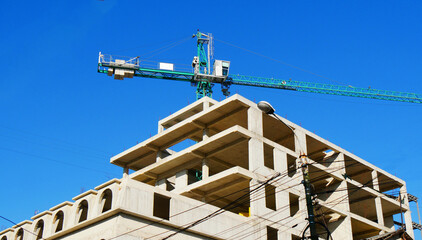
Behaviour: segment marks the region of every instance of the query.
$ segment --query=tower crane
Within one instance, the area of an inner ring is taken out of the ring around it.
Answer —
[[[230,95],[229,89],[231,85],[240,85],[282,89],[287,90],[305,92],[326,94],[395,101],[414,103],[422,103],[422,94],[402,92],[348,86],[280,79],[264,77],[247,76],[236,74],[229,74],[230,61],[218,60],[214,60],[213,65],[211,70],[211,61],[213,57],[213,35],[208,33],[203,33],[198,30],[193,36],[197,38],[197,56],[194,57],[192,63],[192,71],[179,71],[170,63],[159,63],[157,67],[153,68],[145,66],[144,62],[138,57],[131,58],[123,57],[117,57],[110,55],[99,53],[98,64],[98,72],[108,74],[118,80],[122,80],[126,78],[140,77],[181,81],[189,82],[196,87],[196,95],[197,99],[207,96],[212,97],[213,90],[212,89],[215,84],[220,84],[223,95],[228,96]]]

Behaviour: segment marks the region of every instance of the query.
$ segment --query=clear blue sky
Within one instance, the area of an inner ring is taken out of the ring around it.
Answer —
[[[196,53],[195,39],[187,40],[167,51],[151,56],[149,52],[192,35],[197,29],[214,34],[215,38],[303,68],[335,80],[330,81],[215,41],[215,58],[231,61],[231,73],[318,82],[335,83],[339,82],[354,86],[422,93],[422,3],[418,1],[185,1],[117,1],[110,0],[56,1],[22,1],[3,2],[0,12],[1,37],[0,124],[0,178],[1,182],[0,215],[17,222],[30,218],[36,210],[44,211],[114,177],[120,178],[123,170],[108,163],[110,157],[157,133],[157,121],[195,100],[195,90],[189,83],[135,78],[119,82],[96,72],[98,52],[129,56],[150,56],[152,60],[189,64]],[[422,105],[290,92],[284,90],[233,86],[231,90],[255,101],[264,100],[271,102],[280,114],[406,181],[410,193],[422,199],[421,161]],[[0,228],[11,227],[10,223],[0,219]],[[217,85],[215,99],[223,99]],[[417,220],[416,210],[412,215]]]

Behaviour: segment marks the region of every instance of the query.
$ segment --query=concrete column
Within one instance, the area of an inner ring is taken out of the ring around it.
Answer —
[[[163,158],[164,158],[162,151],[158,150],[160,151],[157,151],[156,158],[156,162],[160,162],[162,159]]]
[[[129,167],[124,167],[123,170],[123,178],[128,178],[129,172]]]
[[[276,148],[273,149],[274,165],[274,170],[281,173],[282,175],[287,174],[288,170],[287,155],[286,153]]]
[[[205,140],[209,138],[210,134],[209,133],[209,129],[208,128],[204,128],[203,131],[203,135],[202,140]]]
[[[332,168],[337,169],[335,172],[340,174],[343,175],[346,173],[346,169],[345,158],[344,153],[341,153],[341,152],[337,154],[332,155],[332,160],[331,159],[327,161],[332,161],[329,167]]]
[[[161,189],[165,190],[167,189],[166,184],[166,179],[163,179],[156,181],[156,186]]]
[[[263,139],[251,138],[248,143],[249,165],[249,170],[256,173],[259,171],[264,172],[264,152]],[[248,130],[249,130],[261,136],[263,135],[263,122],[262,113],[260,110],[250,107],[247,112],[248,118]]]
[[[351,225],[351,220],[350,216],[346,216],[345,218],[340,219],[336,222],[331,223],[329,229],[331,233],[332,239],[336,239],[353,240],[353,237]]]
[[[351,219],[350,214],[350,208],[348,190],[347,192],[347,196],[343,199],[341,203],[337,204],[336,207],[349,214],[342,219],[340,219],[332,225],[332,230],[330,227],[331,234],[333,239],[338,239],[353,240],[352,227]],[[334,199],[343,198],[344,192],[334,192],[327,200],[327,202],[331,201]],[[343,180],[337,187],[337,189],[348,189],[347,181]],[[338,157],[334,160],[344,160],[344,156],[341,152]],[[340,165],[344,166],[345,162],[343,161],[339,161]],[[338,171],[345,171],[343,167]]]
[[[279,230],[278,233],[278,239],[281,240],[292,240],[292,234],[286,231],[283,231]]]
[[[409,210],[404,213],[404,217],[406,229],[406,231],[412,239],[414,239],[413,224],[412,225],[411,211]],[[407,193],[407,190],[406,185],[403,185],[400,189],[401,199],[402,197],[403,201],[402,205],[405,205],[408,209],[410,209]]]
[[[338,229],[338,234],[333,235],[333,238],[334,239],[338,239],[334,237],[337,236],[341,239],[345,236],[347,236],[348,237],[343,239],[348,240],[353,240],[352,228],[352,224],[351,219],[350,212],[349,195],[347,195],[347,198],[343,200],[346,203],[343,206],[344,211],[348,213],[348,214],[343,221]],[[343,186],[347,187],[347,183],[345,179],[340,186],[340,187],[344,187]]]
[[[334,191],[330,193],[321,194],[320,197],[323,200],[328,203],[338,201],[339,199],[343,199],[346,192],[341,190],[347,189],[347,182],[345,181],[341,181],[340,183],[332,184],[325,187],[324,190],[329,191]],[[350,207],[348,197],[347,195],[346,199],[341,201],[337,203],[335,207],[342,210],[346,212],[350,211]]]
[[[187,186],[188,184],[188,172],[187,170],[183,170],[181,171],[176,173],[175,186],[176,189],[180,189]]]
[[[251,107],[247,110],[248,122],[248,130],[249,130],[261,136],[263,136],[263,119],[262,115],[263,113],[258,109],[256,109]]]
[[[383,213],[381,200],[380,196],[377,196],[375,199],[375,204],[377,216],[377,223],[384,226],[385,225],[384,221],[384,217]],[[372,175],[373,183],[373,188],[377,191],[379,191],[380,190],[379,185],[378,175],[376,171],[377,170],[373,170],[371,174]],[[382,233],[384,233],[384,231],[379,232]]]
[[[158,126],[158,133],[160,133],[164,131],[164,125],[163,127],[160,123]]]
[[[162,160],[164,158],[170,155],[172,155],[166,150],[159,150],[158,152],[157,150],[156,161],[157,162],[158,162]]]
[[[255,173],[262,173],[265,175],[266,171],[264,170],[266,170],[264,166],[264,148],[263,141],[256,138],[250,138],[248,142],[248,152],[249,170]]]
[[[350,211],[349,196],[347,192],[347,196],[343,199],[342,199],[342,203],[337,204],[336,207],[342,210],[348,214],[348,215],[343,218],[338,219],[336,222],[331,223],[329,230],[330,230],[333,239],[338,239],[353,240],[352,227],[351,219],[350,215]],[[334,199],[336,199],[343,198],[344,194],[344,192],[335,192],[331,194],[331,196],[325,201],[329,202],[333,200]],[[347,187],[347,182],[348,181],[344,180],[337,186],[337,189],[346,189]]]
[[[285,219],[290,216],[290,207],[285,207],[288,206],[289,206],[290,202],[289,197],[289,192],[287,191],[280,191],[281,189],[276,188],[276,201],[277,211],[281,213],[277,213],[277,218],[280,219]]]
[[[296,153],[301,153],[307,154],[306,133],[299,129],[296,129],[294,130],[295,134],[295,149]]]
[[[281,179],[289,178],[287,176],[288,170],[287,157],[287,153],[284,152],[279,149],[275,148],[273,149],[274,165],[274,170],[281,173],[283,177]],[[278,218],[280,218],[284,219],[284,218],[289,216],[290,214],[290,209],[283,206],[285,206],[289,205],[289,192],[287,191],[279,191],[281,190],[276,188],[276,205],[279,210],[277,211],[283,211],[279,214],[277,214]],[[289,239],[290,235],[291,234],[283,234],[279,232],[279,239]],[[286,180],[281,180],[282,183]],[[280,209],[280,207],[284,207],[283,209]]]
[[[202,180],[207,179],[209,176],[209,165],[208,165],[209,163],[207,159],[203,159],[202,162]]]
[[[210,102],[208,101],[204,101],[203,104],[203,109],[206,110],[210,107]]]
[[[253,219],[249,220],[250,224],[250,228],[249,228],[245,230],[248,234],[247,236],[243,237],[243,239],[248,240],[260,240],[267,239],[266,236],[266,226],[265,228],[262,224],[262,219],[261,221],[258,217],[257,219]]]
[[[300,195],[298,201],[299,199],[299,211],[302,212],[303,216],[306,216],[307,219],[308,216],[307,211],[306,198],[305,193],[302,194]],[[304,192],[303,185],[301,186],[303,191]]]
[[[267,208],[266,207],[266,198],[261,196],[265,196],[265,189],[264,187],[257,191],[256,191],[251,194],[250,211],[251,216],[261,216],[268,212]],[[252,179],[251,181],[250,179],[250,189],[251,191],[255,189],[260,184],[256,179]]]

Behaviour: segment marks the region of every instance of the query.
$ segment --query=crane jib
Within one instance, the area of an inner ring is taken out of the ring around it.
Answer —
[[[122,80],[125,78],[140,77],[181,81],[189,82],[195,86],[203,87],[197,91],[197,94],[204,89],[210,92],[201,95],[206,95],[212,93],[211,87],[216,83],[221,84],[223,94],[228,96],[230,94],[229,89],[231,85],[239,85],[272,88],[304,92],[334,95],[395,101],[414,103],[422,103],[422,96],[414,93],[391,91],[368,88],[360,88],[349,86],[289,80],[241,75],[214,75],[209,73],[181,71],[175,71],[173,68],[169,69],[161,69],[145,67],[141,67],[140,62],[138,57],[125,60],[120,60],[110,55],[105,55],[100,53],[98,68],[98,72],[107,74],[110,76],[115,75],[114,79]],[[223,60],[219,63],[225,64]]]
[[[231,76],[233,84],[238,85],[244,85],[291,90],[305,92],[327,94],[334,95],[358,97],[385,100],[406,102],[415,103],[422,103],[422,97],[421,97],[414,93],[399,92],[395,91],[390,91],[366,88],[360,88],[349,86],[335,85],[329,84],[305,82],[279,79],[258,77],[239,75]]]

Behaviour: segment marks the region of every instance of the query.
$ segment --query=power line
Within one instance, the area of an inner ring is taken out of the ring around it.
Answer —
[[[42,157],[31,153],[27,153],[19,150],[11,149],[0,146],[0,149],[7,151],[21,154],[33,157],[40,159],[46,160],[52,162],[58,163],[70,166],[87,170],[92,171],[98,172],[108,175],[113,175],[113,173],[108,172],[93,168],[91,168],[75,164],[63,161],[57,160],[50,158],[46,157]]]
[[[172,39],[174,40],[169,40],[158,42],[160,43],[155,42],[150,44],[146,44],[135,46],[133,47],[120,50],[115,51],[118,52],[123,52],[125,51],[139,49],[145,47],[151,46],[157,44],[162,44],[170,42],[171,43],[166,45],[169,45],[174,44],[176,42],[180,41],[180,39]],[[149,54],[149,53],[157,51],[163,48],[164,47],[161,47],[157,49],[152,51],[145,54],[143,55]],[[191,39],[191,36],[190,37]]]
[[[200,219],[189,225],[177,231],[162,239],[163,240],[167,239],[179,233],[187,230],[192,227],[205,221],[220,214],[225,210],[228,209],[233,208],[237,202],[246,197],[250,195],[249,194],[254,192],[257,191],[270,182],[280,176],[280,172],[274,176],[258,186],[249,193],[243,195],[234,201],[219,209],[205,217]]]
[[[66,145],[70,145],[70,146],[82,148],[88,150],[98,152],[96,153],[109,154],[101,150],[93,149],[92,147],[84,146],[82,145],[69,142],[62,139],[52,137],[48,136],[45,136],[33,133],[28,131],[17,129],[2,125],[0,125],[0,127],[17,132],[34,136],[46,139],[52,141],[56,144],[57,143],[61,143]]]
[[[334,169],[333,171],[329,172],[328,172],[324,170],[311,171],[314,172],[319,172],[321,171],[325,173],[325,175],[329,175],[334,172],[346,167],[347,166],[341,166],[339,167]],[[289,216],[279,220],[277,223],[283,226],[288,227],[286,224],[294,220],[293,218],[289,221],[283,224],[279,223],[285,219],[289,218]],[[294,215],[296,215],[300,213],[302,213],[301,214],[305,212],[305,209],[303,209],[301,210]],[[287,190],[285,189],[281,189],[283,190],[276,191],[274,194],[278,193],[279,192]],[[238,239],[245,236],[240,236],[234,235],[237,237],[234,239]],[[248,223],[241,223],[240,225],[236,225],[235,227],[239,227],[241,225],[246,224]],[[252,228],[259,223],[252,225],[251,228]],[[334,160],[337,161],[348,161],[346,160]],[[354,164],[356,164],[359,162],[356,162],[352,164],[348,166],[350,166]],[[294,178],[296,178],[300,177],[300,175],[298,175]],[[282,210],[280,208],[276,210],[278,211]],[[259,229],[255,231],[259,231],[263,229]],[[254,199],[254,201],[258,200],[259,199]],[[283,208],[286,206],[282,207]],[[219,234],[218,232],[217,235]],[[255,233],[250,233],[253,234]],[[315,163],[317,163],[316,161]],[[313,164],[312,162],[311,164]],[[292,178],[291,180],[293,180]],[[269,221],[271,221],[270,219]],[[233,226],[232,228],[234,228]],[[321,177],[322,179],[322,176]]]
[[[163,47],[147,53],[146,55],[153,53],[154,53],[153,55],[143,58],[146,59],[152,58],[152,57],[169,50],[187,41],[193,37],[188,37],[186,38],[185,38],[176,42],[170,44]]]
[[[291,188],[299,185],[302,183],[298,183],[298,184],[288,187],[285,189],[284,189],[274,192],[274,194],[279,192],[284,191],[289,188]],[[287,182],[290,182],[294,180],[295,179],[300,177],[300,175],[298,175],[294,178],[289,178]],[[261,197],[250,200],[250,202],[256,201],[263,198],[264,197]],[[164,232],[153,236],[154,237],[158,236],[159,235],[163,234],[170,231],[171,230],[168,230]],[[257,197],[262,195],[262,193],[257,192],[252,194],[257,194],[256,198]],[[286,183],[285,181],[284,183],[280,183],[279,186]],[[252,198],[256,196],[251,195],[250,197]],[[326,171],[320,170],[316,170],[319,171],[325,172]],[[237,204],[239,205],[243,203],[241,202]],[[328,174],[330,173],[325,173]],[[271,184],[272,186],[272,183]]]
[[[333,171],[327,172],[327,169],[323,170],[318,169],[311,171],[309,171],[313,173],[320,172],[325,172],[323,173],[325,174],[319,178],[324,179],[324,175],[327,175],[329,176],[332,173],[347,167],[353,167],[353,165],[355,165],[359,164],[359,162],[351,160],[345,159],[338,159],[331,162],[332,163],[338,161],[342,161],[346,162],[349,161],[353,161],[353,163],[347,166],[340,166],[336,168],[328,169]],[[129,233],[146,227],[152,225],[162,222],[164,220],[159,220],[161,221],[154,222],[145,226],[138,228],[122,234],[118,236],[117,237],[128,234]],[[210,201],[209,203],[205,203],[199,206],[186,210],[183,212],[174,215],[170,217],[172,217],[197,208],[204,205],[211,203]],[[279,186],[283,184],[285,184],[294,180],[300,177],[302,175],[297,175],[293,178],[291,178],[287,181],[279,184]],[[164,232],[153,236],[151,237],[155,237],[163,234],[172,230],[168,230]],[[288,171],[289,170],[285,170],[283,175],[287,177]],[[317,164],[321,164],[317,162],[316,162],[308,164],[310,165]],[[257,198],[253,200],[250,201],[252,202],[261,199],[262,197],[261,198]],[[273,194],[286,190],[284,188],[284,190],[277,191]],[[243,202],[238,202],[238,206],[239,205],[243,204]],[[238,191],[236,192],[239,192],[245,190],[243,189]],[[295,185],[296,186],[300,185],[300,183]],[[295,169],[297,170],[301,167],[299,167]],[[224,196],[220,198],[219,199],[226,197]],[[258,195],[258,192],[254,193]],[[246,188],[244,189],[250,189],[248,188],[250,187]],[[114,238],[110,238],[112,239],[116,238],[115,236]],[[291,186],[289,187],[293,187],[295,186]],[[229,194],[227,195],[231,195],[233,194]],[[253,195],[251,195],[252,199]],[[218,199],[214,200],[217,201]],[[232,209],[231,207],[229,210]],[[186,223],[185,228],[187,225]]]
[[[258,200],[264,198],[262,197],[252,200],[250,200],[250,202]],[[322,171],[326,174],[330,174],[325,172],[327,171],[322,170],[316,170],[318,171]],[[201,219],[200,218],[201,222],[208,220],[209,219]],[[165,233],[166,232],[162,233],[153,236],[151,237],[155,237],[157,236]],[[273,193],[275,194],[276,192],[285,191],[286,189],[282,190],[280,190]],[[289,182],[293,180],[294,179],[289,179],[288,183]],[[241,205],[242,203],[243,202],[239,202],[238,205]],[[257,192],[255,194],[263,195]],[[297,186],[301,184],[301,183],[294,185]],[[294,178],[296,178],[300,177],[299,175]],[[254,196],[250,195],[250,199],[251,198]],[[346,166],[343,166],[339,168],[343,168]],[[233,209],[231,208],[229,209],[224,209],[227,210]],[[177,232],[172,234],[175,234],[173,235],[177,234]],[[338,170],[337,169],[333,171],[333,172]],[[294,187],[295,186],[292,186],[288,188]],[[171,231],[169,230],[165,232]],[[252,192],[248,193],[251,194],[251,193]],[[197,221],[193,222],[194,223]],[[169,235],[168,237],[170,237]],[[164,239],[166,239],[165,237]]]
[[[217,201],[224,198],[246,190],[250,191],[249,190],[250,188],[258,185],[260,184],[255,184],[245,188],[241,189],[234,192],[232,192],[223,196],[213,200],[206,203],[203,203],[199,205],[183,211],[178,213],[171,216],[169,217],[174,217],[193,210],[198,208],[209,204]],[[141,227],[133,229],[121,234],[114,237],[107,239],[110,240],[111,240],[130,233],[144,228],[150,226],[163,222],[165,220],[160,220],[158,221],[154,221],[151,223]]]
[[[19,225],[18,224],[11,220],[5,217],[1,216],[0,217],[1,218],[15,225]],[[22,230],[28,232],[33,235],[38,237],[39,236],[35,233],[24,228],[21,228]],[[39,238],[36,239],[40,239],[44,240],[44,238],[41,237]]]
[[[288,63],[271,57],[265,55],[242,47],[236,45],[231,43],[214,38],[216,40],[230,46],[240,49],[253,54],[270,60],[290,67],[307,73],[314,75],[318,77],[323,78],[328,80],[333,81],[339,84],[346,86],[353,87],[351,86],[346,84],[335,80],[331,78],[327,77],[324,76],[305,69]]]
[[[350,168],[360,163],[356,161],[351,159],[337,159],[330,162],[330,164],[338,161],[341,162],[353,161],[353,163],[349,165],[345,165],[334,168],[328,168],[324,170],[318,169],[310,171],[310,173],[322,172],[325,174],[321,176],[319,180],[324,179],[328,176],[331,176],[332,173],[340,170],[346,168]],[[207,203],[202,204],[173,215],[169,217],[172,217],[188,212],[192,210],[219,200],[230,195],[249,189],[254,186],[250,186],[250,187],[239,190],[233,193],[228,194],[212,201]],[[155,224],[161,223],[163,220],[159,221],[155,221],[151,223],[141,227],[133,229],[127,232],[121,234],[117,236],[108,239],[110,240],[130,233]],[[294,178],[290,178],[286,181],[277,185],[280,186],[292,181],[300,177],[302,175],[297,174]],[[226,208],[225,210],[229,210],[236,207],[244,202],[237,201],[238,205],[234,205],[230,208]],[[280,176],[286,177],[288,173],[289,175],[289,170],[285,170]],[[164,232],[153,236],[151,238],[161,235],[172,230],[168,230]],[[200,220],[196,221],[185,225],[184,229],[185,228],[192,224]],[[310,163],[309,165],[318,164],[322,164],[315,161],[314,163]],[[261,199],[263,197],[253,199],[251,202]],[[288,187],[289,188],[294,187],[300,185],[299,182],[298,184]],[[275,192],[274,194],[281,191],[285,191],[287,189],[283,189]],[[254,194],[251,190],[247,194]],[[300,169],[302,167],[298,167],[294,170]],[[255,194],[261,195],[256,192]],[[328,172],[327,170],[333,170]],[[204,219],[205,221],[209,219]],[[243,198],[242,200],[246,201]],[[252,199],[253,195],[251,195]],[[217,214],[221,214],[222,212]]]
[[[45,144],[35,140],[33,141],[29,139],[23,137],[21,138],[14,136],[9,136],[1,134],[0,133],[0,137],[3,137],[8,138],[8,142],[10,142],[10,140],[14,140],[19,142],[20,143],[26,143],[35,144],[48,148],[48,150],[55,150],[66,151],[83,156],[83,157],[93,159],[99,160],[100,158],[104,163],[105,156],[100,157],[100,156],[91,155],[88,153],[81,152],[73,148],[67,148],[64,146],[56,146],[53,144]]]

